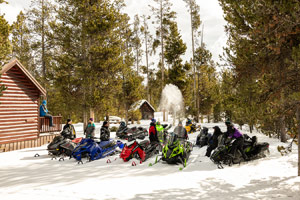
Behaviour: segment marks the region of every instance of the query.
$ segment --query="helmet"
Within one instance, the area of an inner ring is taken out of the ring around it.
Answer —
[[[233,125],[230,120],[229,118],[225,121],[225,125],[228,126],[233,126]]]
[[[126,126],[126,124],[123,120],[120,124],[120,126]]]
[[[160,122],[158,120],[157,125],[160,125]]]
[[[156,121],[153,117],[151,120],[152,123],[156,123]]]

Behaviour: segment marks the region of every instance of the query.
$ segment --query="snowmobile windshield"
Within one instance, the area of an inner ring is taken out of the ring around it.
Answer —
[[[172,133],[171,134],[169,138],[169,145],[171,146],[175,145],[175,144],[177,140],[177,136],[174,132]]]
[[[182,126],[177,126],[174,130],[174,132],[173,133],[180,137],[182,134],[183,136],[183,134],[185,130],[183,129],[186,129]]]

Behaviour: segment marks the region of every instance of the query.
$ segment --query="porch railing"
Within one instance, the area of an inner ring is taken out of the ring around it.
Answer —
[[[53,125],[55,126],[51,127],[49,125],[49,119],[44,117],[40,117],[39,120],[39,133],[45,133],[56,132],[60,132],[62,129],[62,116],[53,116]]]

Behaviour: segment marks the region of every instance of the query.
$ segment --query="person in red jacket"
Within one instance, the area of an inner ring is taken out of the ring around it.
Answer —
[[[149,131],[149,138],[151,143],[155,142],[159,142],[158,136],[156,128],[156,120],[153,118],[151,121]]]

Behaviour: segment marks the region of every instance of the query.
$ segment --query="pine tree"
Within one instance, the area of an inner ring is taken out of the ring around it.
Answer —
[[[149,83],[150,79],[149,74],[149,55],[151,51],[150,48],[151,44],[153,40],[152,35],[150,35],[150,33],[147,20],[151,19],[150,18],[150,16],[142,15],[143,23],[143,25],[141,27],[141,31],[144,35],[144,40],[143,40],[145,45],[145,49],[146,65],[146,69],[145,69],[147,77],[147,98],[148,102],[151,102],[151,98],[150,94]]]
[[[10,26],[9,25],[7,21],[5,20],[4,15],[0,15],[0,53],[0,72],[2,68],[2,65],[6,63],[7,60],[11,50],[11,45],[9,41]],[[0,97],[2,94],[2,90],[3,92],[5,90],[5,86],[0,84]],[[6,3],[5,1],[1,0],[0,0],[0,4],[2,3]],[[0,75],[1,77],[1,73]]]
[[[10,27],[7,21],[5,20],[4,15],[0,15],[0,51],[0,66],[2,66],[6,62],[11,51],[11,45],[9,41]],[[5,3],[5,1],[1,0],[0,3]]]
[[[133,30],[133,34],[134,34],[133,38],[133,42],[132,43],[135,50],[135,54],[136,70],[137,74],[139,74],[140,70],[139,71],[141,58],[143,51],[142,53],[141,45],[142,47],[141,40],[142,35],[141,30],[141,23],[138,15],[135,15],[134,17],[134,21],[133,26],[134,24]]]
[[[181,38],[181,36],[178,31],[177,23],[175,22],[171,22],[169,28],[170,35],[166,38],[165,47],[165,57],[166,61],[170,66],[168,81],[168,82],[173,84],[179,87],[179,89],[183,90],[186,86],[186,74],[188,71],[190,67],[188,64],[182,64],[182,61],[181,56],[185,53],[186,49],[186,45]]]
[[[175,12],[171,10],[172,3],[168,0],[153,0],[157,5],[157,7],[151,6],[151,10],[153,14],[156,19],[155,23],[158,25],[156,29],[156,40],[154,40],[153,45],[154,51],[159,45],[161,50],[160,55],[161,59],[159,64],[161,73],[161,91],[162,91],[165,84],[165,57],[164,59],[165,53],[165,40],[168,36],[169,32],[168,31],[168,26],[170,25],[170,21],[172,21],[175,17]]]
[[[47,88],[49,83],[48,78],[49,80],[48,73],[52,70],[50,69],[52,57],[54,53],[53,50],[54,50],[51,39],[51,35],[52,33],[50,28],[50,24],[53,19],[53,5],[50,0],[33,0],[29,10],[27,12],[27,17],[29,21],[29,30],[31,34],[32,41],[31,42],[31,47],[33,51],[35,59],[35,64],[39,70],[42,78],[42,82],[43,86]]]
[[[184,0],[184,1],[187,5],[190,16],[191,22],[191,31],[192,49],[192,58],[191,62],[193,73],[193,80],[194,78],[193,85],[193,92],[194,100],[193,98],[194,104],[194,110],[198,109],[197,108],[197,104],[196,81],[196,69],[194,65],[195,55],[196,37],[194,37],[201,33],[200,32],[198,29],[199,29],[201,24],[200,15],[200,7],[196,2],[195,0]]]
[[[18,58],[23,65],[33,74],[34,72],[33,59],[31,51],[30,42],[30,32],[27,26],[26,21],[27,20],[25,15],[24,15],[22,11],[21,11],[17,17],[17,21],[12,24],[12,48],[13,46],[12,52],[14,57]]]

